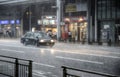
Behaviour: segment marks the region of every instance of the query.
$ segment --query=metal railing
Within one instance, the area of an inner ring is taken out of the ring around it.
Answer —
[[[0,55],[0,75],[2,75],[2,77],[4,76],[7,77],[32,77],[32,61],[30,60],[26,60],[17,58],[11,57]]]
[[[69,71],[68,70],[76,71],[79,72],[86,73],[90,74],[97,75],[100,77],[100,76],[105,77],[119,77],[117,76],[116,76],[109,74],[102,73],[93,71],[88,70],[90,71],[86,70],[82,70],[68,67],[64,66],[62,66],[63,70],[63,77],[82,77],[82,74],[81,76],[72,74],[67,72]],[[97,76],[92,76],[95,77]],[[85,76],[84,75],[84,77],[85,77]]]

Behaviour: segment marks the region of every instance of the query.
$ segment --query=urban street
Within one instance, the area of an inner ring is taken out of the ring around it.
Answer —
[[[120,77],[120,0],[0,0],[0,77]]]
[[[89,70],[104,73],[116,75],[120,75],[120,47],[109,46],[101,45],[92,45],[76,43],[72,43],[56,42],[54,46],[52,47],[46,46],[42,46],[38,47],[30,45],[24,46],[24,45],[20,43],[20,39],[0,39],[0,55],[9,56],[23,59],[32,60],[33,62],[33,74],[32,72],[33,77],[62,77],[63,68],[62,70],[61,66],[67,66],[72,68]],[[90,75],[88,76],[87,74],[75,72],[78,74],[81,74],[78,76],[87,77],[102,77],[100,76],[94,76]],[[74,74],[73,70],[72,73]]]

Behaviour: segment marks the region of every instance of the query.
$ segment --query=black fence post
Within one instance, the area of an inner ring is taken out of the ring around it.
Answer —
[[[63,70],[63,77],[67,77],[67,72],[66,67],[62,66]]]
[[[28,73],[28,77],[32,77],[32,61],[30,59],[29,64],[29,68]]]
[[[20,77],[18,76],[19,74],[19,65],[17,57],[15,60],[15,77]]]

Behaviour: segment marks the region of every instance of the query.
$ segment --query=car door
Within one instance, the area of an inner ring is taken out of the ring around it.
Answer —
[[[30,39],[31,33],[27,33],[24,38],[24,43],[26,44],[30,44]]]
[[[29,36],[29,43],[33,45],[34,45],[35,37],[34,38],[34,33],[31,33]]]

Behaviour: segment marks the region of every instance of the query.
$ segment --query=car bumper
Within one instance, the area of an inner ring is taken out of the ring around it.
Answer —
[[[39,42],[39,45],[54,45],[56,43],[54,42]]]

